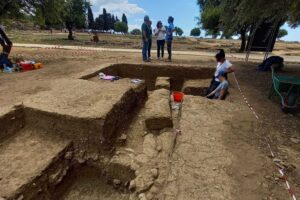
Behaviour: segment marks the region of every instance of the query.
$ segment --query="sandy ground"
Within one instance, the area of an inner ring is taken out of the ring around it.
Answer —
[[[188,99],[185,105],[186,114],[183,114],[182,129],[186,130],[187,134],[178,139],[179,143],[175,152],[173,173],[178,177],[178,183],[185,180],[188,185],[170,186],[178,192],[177,196],[172,199],[179,199],[189,197],[193,199],[201,199],[198,195],[199,190],[203,195],[203,199],[288,199],[289,195],[285,189],[282,181],[278,178],[278,174],[270,158],[268,158],[269,152],[264,141],[264,136],[269,136],[272,140],[272,146],[276,154],[288,167],[287,174],[296,193],[300,194],[300,164],[299,131],[300,121],[299,116],[286,115],[280,111],[279,102],[275,100],[268,100],[267,95],[271,82],[271,75],[267,73],[259,73],[254,70],[256,65],[252,63],[246,64],[233,59],[237,70],[236,75],[246,96],[257,112],[261,120],[257,122],[252,113],[248,110],[239,94],[234,81],[231,76],[232,93],[228,104],[223,105],[227,107],[220,113],[216,109],[214,113],[209,113],[213,105],[204,106],[203,110],[196,111],[201,107],[192,105],[203,104],[201,100],[194,98]],[[140,63],[140,54],[127,52],[85,51],[80,52],[75,50],[26,48],[14,48],[12,55],[43,62],[45,65],[43,69],[29,72],[9,74],[0,73],[0,112],[21,102],[26,98],[41,91],[46,91],[50,89],[50,83],[55,79],[73,77],[88,69],[93,69],[104,63],[112,63],[129,62]],[[213,57],[197,55],[178,55],[174,57],[173,64],[193,64],[199,66],[215,66]],[[212,123],[215,114],[219,114],[216,119],[222,130],[217,129],[211,129],[207,132],[203,123]],[[300,75],[300,71],[297,65],[287,64],[285,73]],[[209,161],[205,159],[206,146],[218,156]],[[230,113],[237,108],[242,107],[242,112]],[[230,121],[230,130],[237,130],[228,132],[226,121]],[[207,180],[207,185],[203,185],[202,179]],[[193,140],[198,133],[202,136]],[[222,183],[222,185],[213,185],[214,182]],[[163,63],[163,61],[153,61],[153,63]],[[186,144],[187,148],[180,148]],[[190,140],[190,144],[185,142]],[[190,173],[194,176],[189,177]]]

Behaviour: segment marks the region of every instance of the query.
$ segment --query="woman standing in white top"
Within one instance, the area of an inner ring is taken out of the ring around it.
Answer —
[[[164,57],[164,53],[165,39],[166,30],[161,21],[158,21],[157,24],[157,26],[155,30],[154,31],[155,35],[157,38],[157,58],[159,59]]]

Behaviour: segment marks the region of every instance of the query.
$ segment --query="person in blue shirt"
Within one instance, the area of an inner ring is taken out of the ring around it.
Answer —
[[[173,36],[173,32],[175,32],[174,21],[174,19],[171,15],[168,19],[169,26],[167,27],[166,36],[166,40],[168,53],[169,55],[168,59],[171,63],[172,57],[172,46]]]

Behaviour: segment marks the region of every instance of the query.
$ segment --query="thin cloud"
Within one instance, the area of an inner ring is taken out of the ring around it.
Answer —
[[[129,0],[91,0],[92,7],[95,13],[95,16],[97,16],[101,13],[102,13],[103,8],[106,8],[107,12],[109,12],[115,15],[120,16],[124,13],[128,16],[133,16],[137,14],[142,14],[147,12],[142,8],[140,7],[136,4],[132,4],[127,1]]]

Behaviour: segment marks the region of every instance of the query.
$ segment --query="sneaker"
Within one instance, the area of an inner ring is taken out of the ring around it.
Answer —
[[[143,62],[150,62],[150,60],[143,60]]]

